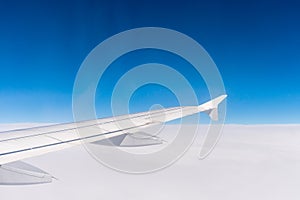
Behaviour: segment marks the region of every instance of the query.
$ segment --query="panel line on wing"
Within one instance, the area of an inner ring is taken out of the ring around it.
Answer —
[[[146,113],[144,114],[132,117],[122,118],[124,119],[112,120],[107,122],[99,123],[92,124],[83,126],[70,128],[66,129],[57,130],[55,131],[51,131],[35,134],[23,136],[17,137],[1,140],[0,141],[1,142],[9,141],[11,140],[20,139],[37,136],[54,133],[61,132],[70,131],[78,129],[91,127],[99,125],[102,125],[114,122],[118,122],[130,119],[133,119],[149,115],[150,113]],[[175,107],[177,108],[173,108],[166,110],[160,110],[155,112],[155,113],[153,114],[158,113],[163,111],[166,112],[174,110],[181,109],[181,107]],[[21,129],[19,129],[15,131],[8,131],[0,132],[1,133],[5,133],[12,132],[21,131]],[[27,129],[22,130],[25,131],[29,129]],[[133,114],[131,115],[136,115],[137,114]],[[36,127],[36,129],[38,128],[40,127]],[[74,126],[76,123],[75,121]],[[126,115],[129,116],[131,116],[130,115]],[[48,126],[51,127],[53,127],[52,126]],[[54,126],[56,125],[52,125]]]
[[[65,141],[63,141],[55,143],[43,145],[29,148],[14,151],[2,153],[1,152],[0,156],[2,156],[10,154],[17,153],[25,151],[33,150],[41,148],[49,147],[50,146],[54,146],[56,145],[69,143],[88,139],[105,135],[113,133],[117,133],[118,132],[130,130],[130,129],[141,128],[141,127],[149,125],[149,123],[144,124],[139,126],[136,126],[121,130],[113,131],[111,132],[98,134],[81,138],[74,139]]]

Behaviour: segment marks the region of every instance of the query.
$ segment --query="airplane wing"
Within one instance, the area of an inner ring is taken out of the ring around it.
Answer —
[[[227,95],[222,95],[210,101],[198,106],[187,106],[170,108],[120,116],[79,122],[37,127],[0,132],[0,184],[34,184],[51,182],[53,177],[45,172],[37,168],[25,163],[20,160],[79,145],[82,141],[89,142],[101,145],[132,146],[143,146],[163,143],[161,139],[154,136],[143,137],[140,132],[144,128],[154,125],[170,121],[201,112],[206,112],[212,120],[218,120],[218,105],[225,99]]]

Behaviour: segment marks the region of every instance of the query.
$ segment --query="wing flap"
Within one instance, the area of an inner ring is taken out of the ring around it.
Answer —
[[[19,161],[17,162],[13,162],[8,164],[2,165],[0,165],[0,175],[1,173],[0,180],[0,185],[18,185],[35,184],[48,183],[52,182],[52,176],[45,172],[33,166],[23,162]]]
[[[163,140],[158,137],[142,132],[137,132],[135,133],[128,133],[116,136],[111,138],[93,142],[93,144],[108,146],[131,147],[135,147],[144,146],[163,144]]]

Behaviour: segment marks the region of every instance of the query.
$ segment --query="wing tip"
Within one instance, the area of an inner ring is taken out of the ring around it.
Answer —
[[[221,102],[225,99],[226,99],[228,95],[226,94],[222,95],[221,95],[201,105],[198,106],[199,110],[206,112],[209,116],[211,120],[216,121],[218,121],[219,116],[218,115],[218,107]]]

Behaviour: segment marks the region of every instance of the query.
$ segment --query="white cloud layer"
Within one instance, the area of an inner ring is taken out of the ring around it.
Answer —
[[[197,139],[190,149],[180,160],[170,167],[156,173],[141,175],[133,175],[116,172],[99,164],[81,147],[72,148],[25,160],[28,163],[40,168],[59,179],[49,184],[25,186],[0,186],[1,200],[17,200],[21,199],[40,200],[67,200],[130,199],[135,200],[145,199],[154,200],[162,199],[229,200],[263,200],[270,199],[274,200],[281,199],[298,200],[300,196],[300,125],[225,125],[223,135],[218,144],[210,156],[203,160],[198,160],[198,155],[206,126],[202,126]],[[12,129],[19,127],[33,126],[33,124],[21,124],[17,125],[0,125],[0,130]],[[177,125],[167,125],[164,135],[172,134],[172,128]]]

